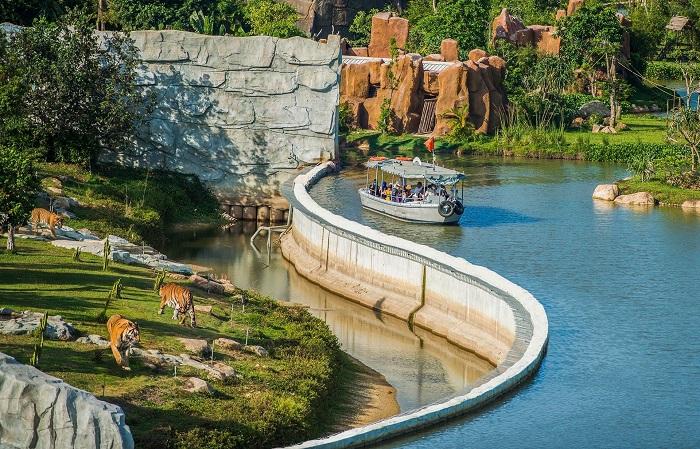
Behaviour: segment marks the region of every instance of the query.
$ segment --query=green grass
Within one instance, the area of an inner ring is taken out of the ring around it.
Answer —
[[[653,197],[661,203],[671,205],[681,205],[684,201],[693,200],[700,200],[700,190],[685,189],[672,186],[661,181],[655,180],[642,182],[639,177],[634,177],[630,179],[617,182],[622,194],[629,194],[639,192],[647,192],[651,193]]]
[[[623,115],[622,120],[628,127],[616,134],[591,133],[589,129],[559,131],[555,130],[545,131],[536,136],[528,129],[523,129],[521,135],[507,142],[493,136],[478,136],[475,141],[457,145],[448,143],[445,139],[436,139],[436,153],[454,152],[472,154],[537,158],[570,159],[625,162],[637,153],[648,152],[663,154],[676,151],[667,141],[665,120],[654,116]],[[361,151],[342,154],[344,161],[352,163],[364,162],[368,156],[382,156],[391,157],[399,155],[427,158],[429,154],[424,145],[425,137],[412,135],[389,135],[371,131],[356,131],[347,135],[346,141],[348,146],[357,148]]]
[[[575,144],[578,138],[583,137],[590,139],[590,144],[603,144],[606,140],[610,145],[619,144],[625,144],[641,142],[651,144],[667,144],[666,121],[667,120],[649,115],[623,115],[621,120],[628,128],[616,134],[611,134],[591,133],[590,129],[574,130],[567,130],[563,133],[568,144]]]
[[[231,383],[211,382],[218,393],[211,397],[187,394],[180,389],[185,375],[205,376],[190,368],[179,369],[177,379],[170,370],[154,372],[132,357],[130,373],[117,368],[110,351],[72,342],[45,341],[39,369],[123,407],[138,448],[212,448],[273,447],[320,435],[332,425],[338,410],[330,405],[343,397],[329,400],[339,379],[347,379],[345,360],[335,337],[323,322],[313,317],[305,309],[284,307],[254,292],[249,292],[250,302],[242,313],[240,303],[235,303],[231,314],[231,298],[205,295],[194,289],[196,303],[214,305],[214,315],[197,314],[199,328],[191,329],[171,320],[171,311],[158,316],[159,297],[152,291],[153,273],[147,269],[113,263],[106,272],[101,271],[101,258],[83,253],[81,262],[72,261],[72,252],[43,243],[17,239],[18,254],[0,253],[0,305],[17,311],[30,310],[61,315],[83,334],[97,334],[107,337],[106,327],[95,320],[114,281],[120,278],[124,284],[123,299],[112,300],[108,315],[119,313],[140,324],[142,347],[177,354],[185,351],[175,337],[205,338],[210,341],[218,336],[245,340],[246,329],[250,331],[249,344],[261,344],[270,351],[271,358],[261,358],[242,352],[217,352],[215,358],[235,368],[241,379]],[[0,336],[2,351],[28,364],[36,338],[29,336]],[[0,238],[0,248],[6,243]]]
[[[38,167],[41,177],[60,177],[67,180],[62,182],[65,195],[78,199],[82,206],[72,208],[78,219],[69,220],[67,224],[76,229],[87,228],[103,236],[113,234],[137,243],[144,241],[155,246],[162,242],[170,226],[198,222],[215,222],[218,218],[218,204],[212,193],[195,177],[176,173],[107,166],[103,166],[91,173],[76,165],[58,164],[42,164]]]

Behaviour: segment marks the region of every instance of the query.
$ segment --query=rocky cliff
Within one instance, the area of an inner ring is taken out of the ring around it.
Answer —
[[[265,203],[267,199],[276,196],[279,185],[301,164],[335,158],[337,142],[337,116],[340,49],[338,38],[322,43],[302,38],[280,39],[262,36],[250,37],[209,36],[179,31],[138,31],[131,34],[143,60],[138,79],[144,93],[155,98],[155,108],[146,123],[138,132],[133,145],[128,151],[117,153],[105,151],[102,160],[131,166],[159,168],[197,175],[210,186],[223,203]]]
[[[96,399],[93,395],[73,387],[32,367],[18,363],[14,358],[0,353],[0,448],[73,449],[95,448],[104,449],[132,449],[134,444],[129,428],[125,423],[125,416],[120,407]]]
[[[339,33],[343,36],[347,35],[351,24],[358,11],[365,11],[375,8],[381,10],[390,5],[395,7],[405,5],[406,1],[386,0],[283,0],[295,8],[300,16],[299,25],[302,30],[311,35],[318,35],[324,37],[332,33]]]

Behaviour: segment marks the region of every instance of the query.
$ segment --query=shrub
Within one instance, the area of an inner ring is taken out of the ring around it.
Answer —
[[[349,28],[351,35],[349,42],[353,47],[365,47],[369,45],[371,30],[372,17],[380,11],[375,8],[367,11],[359,10],[355,16]]]
[[[647,63],[645,74],[646,77],[659,80],[675,80],[683,78],[683,69],[685,68],[694,78],[700,78],[700,63],[684,63],[661,61],[651,61]]]
[[[297,36],[303,36],[302,31],[297,27],[296,23],[299,17],[295,9],[290,5],[281,1],[273,0],[249,0],[244,8],[244,14],[250,26],[250,34],[286,38]]]

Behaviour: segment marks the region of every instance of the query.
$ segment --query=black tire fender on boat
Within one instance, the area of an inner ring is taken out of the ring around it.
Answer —
[[[449,201],[445,200],[439,204],[438,211],[438,212],[441,216],[446,218],[450,216],[454,213],[454,205]]]
[[[463,214],[465,209],[462,203],[458,200],[456,200],[454,206],[454,213],[458,215],[462,215]]]

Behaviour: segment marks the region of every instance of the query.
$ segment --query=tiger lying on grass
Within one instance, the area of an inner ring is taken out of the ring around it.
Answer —
[[[172,307],[174,311],[172,319],[179,319],[180,324],[184,324],[185,318],[185,313],[189,314],[191,327],[196,327],[196,321],[193,297],[191,291],[187,288],[174,283],[166,283],[160,287],[159,292],[161,300],[160,305],[159,314],[163,314],[166,306]]]
[[[110,341],[110,347],[115,358],[116,364],[125,370],[130,370],[128,356],[128,350],[140,341],[140,334],[138,324],[129,320],[118,314],[115,314],[110,317],[107,323],[107,327]]]
[[[63,217],[57,214],[42,208],[36,208],[32,210],[30,221],[32,225],[32,229],[33,231],[41,224],[47,225],[49,228],[53,237],[56,238],[55,228],[61,229],[63,225]]]

